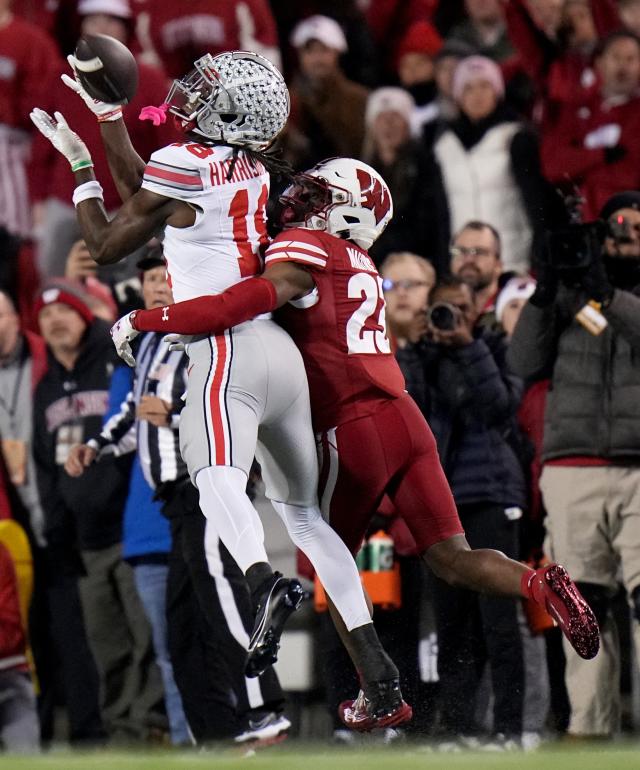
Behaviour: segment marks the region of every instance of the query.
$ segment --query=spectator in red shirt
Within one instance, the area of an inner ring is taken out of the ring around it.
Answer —
[[[32,166],[33,196],[40,237],[38,260],[43,278],[64,274],[67,256],[73,244],[80,236],[72,196],[75,183],[68,170],[68,163],[40,134],[35,142]],[[99,150],[101,143],[98,122],[79,98],[59,79],[62,72],[71,72],[66,64],[57,68],[49,79],[47,93],[29,104],[48,104],[44,109],[62,111],[84,138],[92,153],[96,170],[103,182],[105,206],[108,212],[117,209],[121,201],[110,176],[105,155]],[[172,122],[156,129],[149,121],[142,122],[138,118],[140,110],[145,105],[163,103],[169,85],[162,72],[141,62],[139,66],[139,84],[137,94],[125,110],[125,123],[142,157],[148,158],[155,149],[168,143],[174,138]],[[87,34],[109,34],[124,43],[130,43],[132,34],[131,15],[128,0],[81,0],[77,8],[82,17],[81,32]],[[125,262],[121,268],[127,277],[136,273],[134,258],[130,267]]]
[[[551,182],[560,185],[578,185],[584,198],[583,217],[587,220],[595,219],[605,202],[617,191],[640,188],[640,40],[632,32],[622,31],[613,34],[605,40],[596,62],[600,85],[596,93],[582,105],[566,104],[561,111],[557,125],[543,136],[542,149],[543,171]]]
[[[0,225],[13,234],[26,239],[31,233],[29,194],[26,171],[32,133],[29,117],[29,111],[45,97],[47,76],[58,67],[59,58],[55,44],[49,36],[34,25],[14,15],[11,10],[11,0],[0,0]]]
[[[159,2],[155,0],[138,0],[135,4],[136,24],[136,34],[143,51],[143,59],[153,65],[163,67],[171,78],[176,78],[191,70],[194,61],[206,53],[215,55],[228,50],[248,50],[263,54],[277,66],[281,65],[275,24],[268,0],[214,0],[191,0],[187,2]]]

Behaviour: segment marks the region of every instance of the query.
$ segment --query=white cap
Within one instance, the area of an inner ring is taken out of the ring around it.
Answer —
[[[344,53],[348,50],[347,40],[341,27],[335,20],[329,17],[321,15],[314,15],[299,22],[294,29],[290,37],[291,44],[296,48],[300,48],[307,44],[310,40],[316,40],[322,43],[328,47]]]
[[[129,0],[80,0],[77,9],[79,15],[84,16],[96,14],[103,14],[112,16],[123,19],[130,19],[132,16]]]
[[[367,126],[372,125],[378,115],[384,112],[391,111],[401,114],[410,125],[415,108],[415,102],[412,96],[402,88],[390,86],[380,88],[372,92],[369,97],[367,102],[365,116],[365,122]]]
[[[507,282],[499,294],[496,303],[496,307],[495,311],[498,322],[502,321],[504,311],[509,302],[515,299],[521,299],[528,300],[534,292],[536,285],[536,281],[530,277],[514,277]]]

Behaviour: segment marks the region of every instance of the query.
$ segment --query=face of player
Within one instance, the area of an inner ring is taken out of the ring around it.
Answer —
[[[514,330],[523,307],[527,304],[527,300],[523,298],[514,298],[508,302],[503,311],[501,324],[508,338],[512,336]]]
[[[143,276],[142,293],[144,304],[146,309],[150,309],[165,306],[173,303],[173,297],[168,283],[166,267],[159,266],[145,271]]]
[[[386,110],[378,115],[375,119],[372,126],[372,134],[374,142],[377,146],[381,145],[391,149],[396,149],[401,147],[409,141],[410,137],[410,128],[409,124],[403,115],[393,110]]]
[[[0,357],[5,357],[11,354],[15,348],[18,341],[19,333],[19,319],[14,307],[10,300],[0,291]]]
[[[488,24],[498,22],[502,17],[502,10],[500,0],[465,0],[465,5],[467,13],[471,20],[481,24]]]
[[[386,307],[386,316],[392,326],[405,327],[411,323],[418,313],[426,310],[428,294],[433,285],[433,280],[428,280],[425,273],[413,259],[408,258],[394,263],[384,270],[383,277],[384,281],[383,285]]]
[[[616,242],[610,237],[605,240],[605,250],[609,255],[634,259],[640,259],[640,212],[630,208],[627,208],[619,210],[612,215],[609,221],[621,227],[624,233],[624,239],[618,239]]]
[[[603,84],[603,93],[607,96],[632,96],[640,84],[640,47],[636,41],[630,38],[622,38],[610,43],[597,62],[597,68]]]
[[[456,238],[451,250],[451,272],[458,276],[476,291],[484,289],[496,283],[502,270],[502,265],[497,250],[495,238],[492,232],[486,227],[481,230],[468,229],[461,232]]]
[[[338,71],[339,52],[335,49],[331,48],[316,40],[312,40],[297,50],[298,54],[300,70],[306,77],[312,81],[321,81],[332,75]]]
[[[122,19],[106,14],[99,13],[85,16],[82,20],[81,25],[81,33],[90,35],[101,34],[110,35],[126,45],[128,37],[128,31],[126,23]]]
[[[402,56],[398,65],[398,75],[401,85],[407,88],[422,83],[426,83],[432,80],[434,76],[434,64],[432,58],[425,53],[415,52],[410,52]]]
[[[462,111],[471,121],[476,122],[488,117],[496,108],[498,104],[498,96],[492,84],[485,80],[478,79],[470,82],[464,89],[459,104]]]
[[[39,314],[38,319],[41,334],[47,344],[55,355],[57,352],[69,354],[78,351],[87,326],[84,320],[74,309],[63,303],[55,302],[43,307]]]

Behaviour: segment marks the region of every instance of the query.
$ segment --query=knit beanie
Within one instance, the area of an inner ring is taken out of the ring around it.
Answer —
[[[67,287],[50,286],[42,291],[35,303],[34,309],[37,316],[46,305],[57,303],[61,303],[70,307],[80,315],[88,326],[93,322],[94,317],[90,309],[80,295]]]
[[[367,127],[371,126],[379,115],[384,112],[390,111],[397,112],[405,118],[406,122],[410,124],[415,107],[415,102],[412,96],[404,89],[390,86],[377,89],[370,94],[367,102],[365,116],[365,123]]]
[[[471,83],[478,80],[483,80],[489,82],[493,87],[499,99],[504,97],[505,89],[504,80],[500,67],[492,60],[483,56],[470,56],[459,62],[454,72],[452,87],[452,94],[456,102],[459,102],[466,87]]]
[[[426,21],[418,21],[409,26],[405,34],[399,42],[396,54],[396,62],[399,62],[402,57],[409,53],[422,53],[427,55],[432,58],[436,56],[444,43],[437,30],[433,25]]]
[[[640,192],[634,191],[624,191],[615,194],[608,199],[601,210],[600,215],[600,219],[607,221],[615,212],[625,208],[634,209],[640,211]]]

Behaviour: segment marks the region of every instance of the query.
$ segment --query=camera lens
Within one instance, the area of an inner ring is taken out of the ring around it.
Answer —
[[[446,303],[436,303],[431,308],[429,312],[429,318],[433,327],[442,331],[449,331],[454,329],[456,324],[456,317],[455,308]]]

